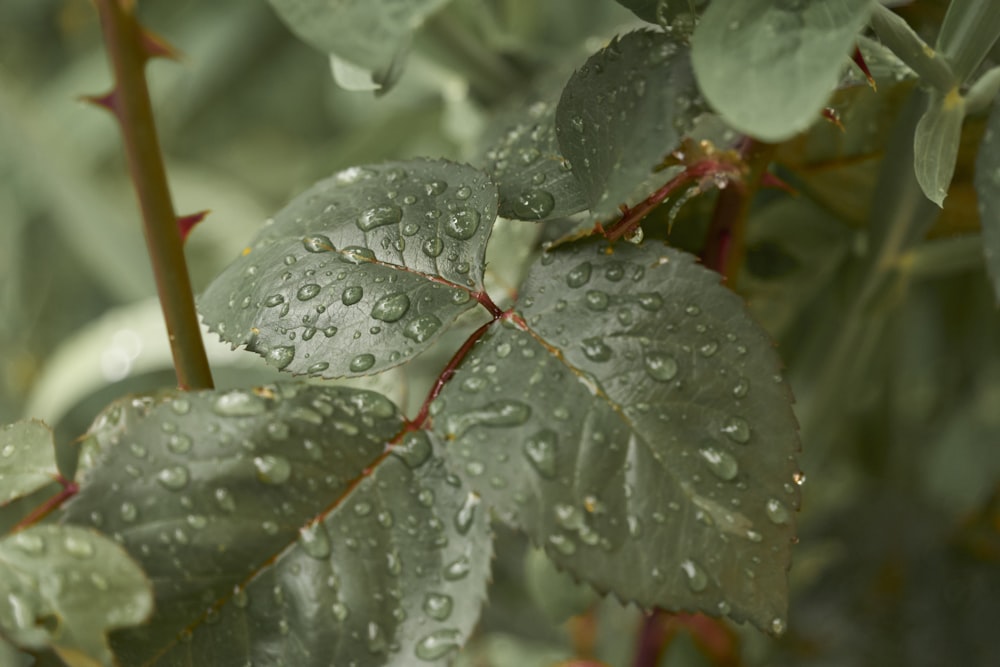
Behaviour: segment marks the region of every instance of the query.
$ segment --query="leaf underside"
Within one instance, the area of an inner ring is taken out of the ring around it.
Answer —
[[[111,655],[104,635],[110,630],[142,623],[152,613],[152,597],[149,581],[121,547],[102,535],[82,527],[45,525],[32,527],[0,540],[0,633],[24,648],[39,649],[51,648],[73,665],[111,665]]]
[[[426,433],[411,432],[388,454],[386,444],[403,429],[403,419],[389,400],[373,392],[283,383],[250,391],[185,393],[159,403],[118,403],[102,415],[84,449],[82,491],[65,507],[64,522],[99,523],[137,559],[155,584],[156,614],[149,626],[114,635],[113,647],[124,664],[193,665],[295,664],[304,666],[337,664],[382,665],[443,664],[471,632],[483,598],[491,551],[485,512],[477,509],[478,499],[447,474]],[[112,492],[117,502],[109,511],[107,499]]]
[[[765,333],[751,321],[739,297],[720,285],[718,275],[696,265],[692,256],[655,244],[614,246],[590,242],[557,248],[535,265],[522,289],[516,311],[527,323],[527,331],[505,320],[495,324],[460,367],[432,408],[434,432],[449,442],[456,471],[508,522],[525,530],[560,565],[597,588],[642,605],[725,614],[778,634],[783,630],[794,513],[799,503],[796,457],[799,445],[790,392],[778,374],[779,362]]]
[[[926,196],[938,206],[942,206],[953,176],[961,140],[962,123],[965,116],[964,103],[957,91],[946,96],[934,91],[929,95],[928,108],[917,124],[914,139],[914,168],[918,183]]]
[[[296,198],[261,230],[251,246],[213,281],[198,302],[206,323],[224,340],[256,352],[281,370],[330,378],[369,375],[400,365],[428,347],[461,313],[477,305],[471,295],[482,291],[486,244],[497,212],[497,191],[486,175],[470,167],[441,160],[414,161],[351,168],[319,183]]]
[[[775,142],[789,138],[813,124],[836,85],[847,58],[875,4],[870,0],[826,0],[822,2],[794,0],[725,0],[709,4],[692,38],[692,61],[700,89],[709,103],[720,112],[724,120],[737,130],[766,141]]]
[[[695,85],[686,45],[664,33],[642,30],[614,39],[608,46],[595,54],[572,76],[563,91],[556,112],[556,133],[561,151],[568,159],[593,211],[599,216],[613,212],[644,185],[654,169],[677,145],[704,108]]]
[[[0,506],[30,494],[53,482],[58,476],[52,430],[39,420],[18,422],[0,427]]]
[[[975,183],[987,270],[992,279],[993,287],[998,299],[1000,299],[1000,104],[994,101],[984,134],[978,150],[975,172]]]

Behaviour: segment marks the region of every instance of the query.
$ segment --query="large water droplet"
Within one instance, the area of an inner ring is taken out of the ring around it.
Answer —
[[[320,285],[314,283],[310,283],[302,286],[298,289],[296,295],[299,300],[304,301],[310,300],[318,295],[322,289]]]
[[[374,622],[369,622],[367,628],[367,639],[368,649],[372,654],[377,654],[386,652],[388,645],[383,631],[380,625]]]
[[[693,560],[688,559],[680,563],[681,568],[687,577],[687,582],[690,589],[694,592],[700,592],[705,590],[709,582],[707,573]]]
[[[732,416],[725,421],[720,430],[725,434],[733,441],[740,444],[744,444],[749,441],[751,434],[750,426],[742,417]]]
[[[264,400],[253,393],[236,390],[218,396],[213,402],[213,411],[221,416],[230,417],[253,416],[261,414],[266,410],[267,406]]]
[[[121,518],[126,522],[132,522],[136,520],[138,516],[138,511],[135,505],[131,502],[125,501],[120,505],[119,511]]]
[[[341,296],[341,300],[343,304],[348,306],[356,304],[363,298],[364,292],[363,288],[360,286],[348,286],[343,292]]]
[[[470,492],[454,517],[454,522],[456,530],[462,535],[467,534],[474,521],[476,509],[481,502],[480,495]]]
[[[189,471],[183,466],[174,466],[163,469],[156,476],[158,482],[167,489],[175,491],[183,488],[187,485],[189,478]]]
[[[786,524],[790,519],[790,513],[786,506],[779,500],[775,498],[769,498],[766,503],[765,508],[768,518],[774,523],[778,525]]]
[[[175,454],[186,454],[190,451],[194,443],[190,436],[183,433],[175,433],[168,438],[167,439],[167,448]]]
[[[531,408],[526,404],[518,401],[507,399],[502,399],[490,403],[478,409],[463,413],[449,416],[446,427],[448,431],[459,437],[472,426],[480,425],[489,426],[516,426],[524,423],[531,417]]]
[[[591,310],[600,312],[607,310],[609,303],[609,297],[607,293],[597,290],[589,290],[585,297],[586,306]]]
[[[410,301],[408,296],[403,293],[393,293],[380,298],[373,307],[370,315],[375,319],[386,322],[394,322],[400,320],[406,313],[410,306]]]
[[[460,209],[448,215],[444,225],[444,232],[456,239],[465,240],[469,239],[477,232],[481,217],[479,213],[473,209]]]
[[[289,479],[292,470],[290,462],[284,457],[273,455],[256,456],[253,460],[254,465],[257,471],[257,477],[262,483],[273,485],[281,484]]]
[[[36,556],[44,553],[45,545],[44,541],[39,535],[23,532],[19,532],[14,535],[13,540],[15,545],[24,552],[30,555]]]
[[[592,265],[588,262],[583,262],[573,268],[567,273],[566,280],[568,286],[572,288],[578,288],[586,284],[590,279],[592,272]]]
[[[400,458],[409,468],[414,469],[418,468],[422,465],[431,457],[432,449],[428,435],[424,430],[408,432],[403,436],[402,441],[392,449],[393,454]]]
[[[711,470],[716,476],[724,481],[729,481],[733,479],[738,475],[739,467],[737,460],[729,453],[712,447],[705,447],[698,452],[706,462]]]
[[[375,363],[375,359],[374,355],[367,353],[363,353],[352,358],[349,365],[349,369],[353,372],[358,373],[366,371],[371,368]]]
[[[444,247],[443,241],[438,237],[427,238],[422,244],[421,247],[422,252],[429,257],[436,258],[442,254]]]
[[[422,607],[425,613],[434,620],[441,621],[445,621],[450,617],[453,607],[453,599],[448,595],[437,593],[428,593],[425,597]]]
[[[584,354],[589,360],[597,362],[605,362],[611,359],[613,353],[612,350],[601,338],[595,337],[584,339],[581,343]]]
[[[471,563],[468,556],[463,555],[445,566],[443,573],[444,578],[450,581],[454,581],[462,579],[468,575],[471,569]]]
[[[330,557],[332,549],[331,541],[327,530],[322,520],[318,520],[299,529],[299,543],[305,553],[312,558],[319,560],[324,560]]]
[[[402,212],[401,208],[395,205],[384,205],[370,208],[363,211],[356,222],[358,228],[366,232],[381,226],[399,223],[402,218]]]
[[[513,202],[512,208],[515,214],[518,218],[529,220],[539,220],[546,217],[555,207],[555,199],[552,194],[544,190],[529,190],[521,193]]]
[[[303,247],[309,252],[316,253],[331,252],[335,250],[335,247],[332,242],[327,236],[321,235],[313,235],[303,238]]]
[[[441,320],[437,316],[430,314],[425,314],[417,317],[408,322],[403,331],[403,335],[418,343],[422,343],[430,338],[441,328],[442,324]]]
[[[644,365],[647,373],[652,379],[662,382],[667,382],[673,379],[676,375],[678,371],[678,365],[675,358],[663,352],[655,351],[648,351],[644,356]]]
[[[425,661],[435,661],[440,660],[451,653],[459,649],[461,641],[461,635],[458,630],[450,629],[442,629],[425,636],[417,644],[415,650],[416,657]]]
[[[273,366],[280,370],[286,368],[294,359],[296,352],[295,346],[276,346],[269,349],[265,357],[268,364]]]

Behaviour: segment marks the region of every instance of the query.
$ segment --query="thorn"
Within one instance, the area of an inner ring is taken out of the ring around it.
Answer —
[[[779,189],[796,196],[799,194],[798,191],[783,180],[770,172],[765,171],[761,178],[761,186],[767,188]]]
[[[177,222],[182,241],[186,241],[192,229],[206,217],[210,213],[209,209],[191,214],[178,217]]]
[[[831,107],[824,107],[821,113],[824,119],[830,122],[837,127],[843,132],[847,132],[843,124],[842,124],[840,115],[838,111]]]
[[[117,103],[118,101],[117,87],[102,95],[85,95],[78,98],[84,102],[89,103],[102,108],[108,111],[117,117],[118,113]]]
[[[875,80],[870,71],[858,46],[856,46],[852,55],[852,59],[854,62],[864,74],[869,84],[873,91],[877,92],[877,85]]]
[[[162,58],[178,62],[182,61],[182,54],[172,45],[165,39],[153,32],[143,27],[139,27],[140,42],[143,50],[145,59],[148,60],[156,58]]]

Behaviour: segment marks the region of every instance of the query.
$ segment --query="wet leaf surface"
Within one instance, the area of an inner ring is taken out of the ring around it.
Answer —
[[[0,427],[0,506],[27,495],[53,482],[58,475],[52,431],[48,426],[38,420],[18,422]]]

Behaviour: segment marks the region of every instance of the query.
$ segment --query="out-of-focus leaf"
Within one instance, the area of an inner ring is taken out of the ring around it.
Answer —
[[[897,56],[917,73],[923,82],[944,93],[958,86],[960,82],[946,61],[927,44],[923,40],[904,18],[884,7],[873,3],[874,9],[871,15],[871,24],[875,32],[883,44],[894,52]]]
[[[956,88],[947,94],[932,92],[929,98],[928,108],[918,123],[914,138],[914,167],[918,183],[926,196],[937,205],[942,207],[954,172],[961,139],[962,123],[965,116],[964,100]]]
[[[695,265],[693,257],[657,244],[615,246],[592,242],[560,247],[544,256],[527,277],[515,309],[527,328],[506,319],[493,326],[458,369],[432,408],[434,431],[447,440],[455,470],[482,494],[504,520],[525,530],[559,566],[600,589],[646,606],[701,610],[747,620],[778,634],[784,626],[793,514],[799,503],[796,475],[797,427],[770,340],[748,316],[739,298],[718,283],[718,275]]]
[[[476,620],[488,573],[490,549],[486,512],[478,508],[479,499],[446,473],[425,432],[408,433],[389,453],[387,445],[405,426],[391,401],[375,392],[284,383],[248,391],[173,392],[154,399],[135,399],[112,405],[95,424],[81,459],[81,492],[66,506],[63,520],[74,523],[100,522],[141,564],[155,582],[156,614],[150,626],[114,636],[114,648],[124,664],[192,665],[296,664],[301,666],[339,664],[367,655],[369,665],[408,665],[416,658],[439,665],[461,645]]]
[[[708,4],[708,0],[618,0],[618,2],[629,9],[640,18],[651,23],[658,23],[664,26],[676,27],[678,19],[693,26],[696,16],[695,12],[699,12]]]
[[[34,664],[34,660],[31,655],[19,651],[16,647],[0,636],[0,664],[7,665],[11,667],[29,667]]]
[[[573,654],[569,647],[563,648],[526,640],[521,637],[493,633],[474,642],[457,659],[454,667],[547,667],[551,667],[559,661],[567,659]]]
[[[612,212],[629,198],[692,126],[695,118],[704,109],[691,69],[686,45],[668,34],[649,31],[637,31],[615,39],[606,47],[592,56],[570,79],[563,91],[556,112],[556,133],[561,151],[569,160],[593,211],[600,216]]]
[[[556,104],[548,102],[537,102],[512,118],[512,124],[500,138],[486,151],[486,169],[496,181],[500,195],[499,214],[507,218],[530,220],[542,220],[570,215],[586,209],[588,202],[581,186],[573,175],[571,164],[560,152],[555,129]]]
[[[407,43],[413,31],[420,27],[426,18],[445,4],[448,0],[337,0],[269,0],[281,18],[298,37],[315,48],[330,54],[351,65],[371,71],[371,79],[377,87],[390,87],[398,71],[397,61],[401,43]]]
[[[599,599],[592,588],[575,580],[567,573],[559,570],[547,555],[540,549],[530,548],[525,552],[524,567],[524,575],[530,593],[535,602],[552,622],[561,623],[573,616],[583,613]]]
[[[0,539],[0,633],[21,647],[31,649],[53,648],[70,667],[110,666],[113,661],[104,636],[108,631],[140,624],[152,613],[151,584],[138,566],[119,545],[92,531],[77,526],[36,526]]]
[[[937,36],[936,46],[942,57],[948,62],[956,77],[957,84],[966,81],[992,49],[1000,36],[1000,24],[997,20],[997,14],[1000,7],[994,2],[978,0],[951,0]]]
[[[987,269],[992,279],[995,292],[1000,299],[1000,104],[994,102],[984,134],[978,150],[975,174],[975,184]]]
[[[775,142],[789,138],[813,124],[836,85],[847,58],[870,14],[874,3],[870,0],[831,0],[820,2],[801,0],[716,0],[709,4],[692,38],[692,62],[699,86],[707,101],[736,129],[763,140]]]
[[[211,329],[227,341],[256,352],[281,371],[330,377],[369,375],[403,363],[425,349],[458,315],[476,305],[472,295],[483,290],[486,245],[497,213],[497,191],[486,175],[470,167],[444,161],[416,160],[347,169],[303,192],[262,229],[251,246],[208,287],[199,304]]]
[[[0,506],[27,495],[51,483],[58,475],[52,431],[46,424],[34,420],[14,423],[0,427]]]

